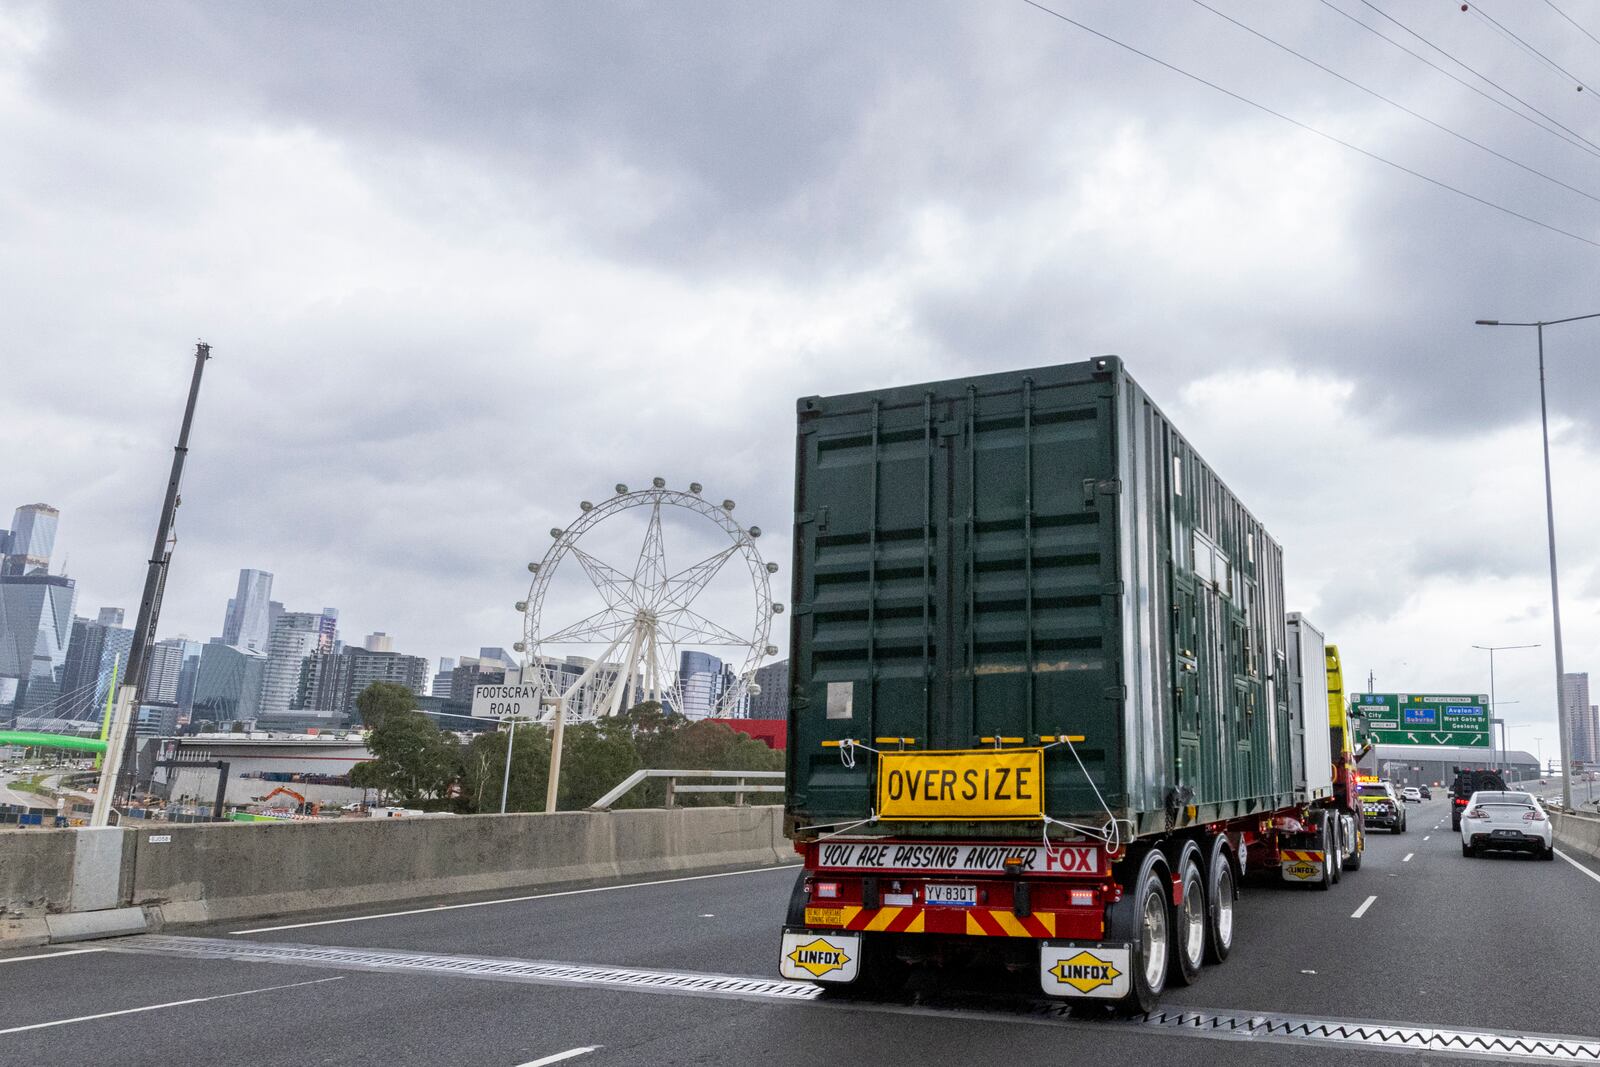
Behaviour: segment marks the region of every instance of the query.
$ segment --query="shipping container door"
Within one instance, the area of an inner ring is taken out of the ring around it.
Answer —
[[[963,423],[947,435],[951,512],[944,559],[945,628],[938,678],[949,687],[936,702],[933,743],[939,747],[970,748],[986,737],[1017,737],[1035,744],[1044,733],[1083,735],[1078,754],[1099,790],[1120,793],[1121,669],[1117,636],[1121,630],[1116,518],[1114,382],[1109,377],[1058,383],[1025,379],[1017,390],[986,392],[973,388],[952,410]],[[1093,812],[1099,808],[1093,789],[1071,754],[1056,748],[1046,758],[1046,801],[1053,812]]]
[[[948,444],[942,435],[947,424],[928,395],[920,403],[888,405],[876,400],[831,409],[827,401],[812,399],[815,415],[802,408],[799,434],[792,654],[790,769],[793,804],[812,817],[863,816],[871,809],[869,766],[850,768],[821,742],[848,738],[875,746],[879,737],[906,737],[917,747],[928,745],[939,651],[934,636],[940,613],[938,589],[944,581],[942,541],[948,531]]]

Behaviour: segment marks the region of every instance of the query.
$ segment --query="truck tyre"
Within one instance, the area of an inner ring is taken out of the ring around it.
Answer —
[[[1207,921],[1205,961],[1214,964],[1223,962],[1231,951],[1233,940],[1234,904],[1237,898],[1237,879],[1232,857],[1225,838],[1220,835],[1214,839],[1207,868]]]
[[[1344,839],[1342,822],[1337,812],[1330,811],[1325,818],[1330,829],[1331,849],[1329,854],[1332,862],[1332,884],[1338,884],[1342,878],[1343,864]]]
[[[1182,903],[1173,907],[1171,916],[1172,948],[1169,981],[1174,986],[1187,986],[1196,981],[1205,960],[1208,920],[1205,879],[1202,864],[1202,853],[1195,841],[1187,841],[1180,849],[1174,866],[1182,892]]]
[[[1452,813],[1451,826],[1453,832],[1459,832],[1461,819],[1459,812],[1453,811]]]
[[[1319,845],[1323,852],[1322,873],[1316,884],[1316,889],[1320,891],[1330,890],[1334,882],[1333,869],[1334,860],[1332,854],[1334,842],[1329,819],[1325,815],[1319,820],[1320,828],[1318,839]]]
[[[1129,1014],[1145,1013],[1153,1010],[1167,982],[1169,952],[1171,948],[1170,925],[1170,878],[1165,858],[1159,850],[1152,849],[1138,859],[1130,858],[1120,879],[1126,891],[1121,899],[1107,908],[1107,940],[1131,943],[1132,974],[1129,994],[1116,1005],[1117,1010]]]
[[[803,870],[797,875],[795,883],[790,896],[786,914],[786,925],[793,926],[805,926],[805,910],[808,899],[805,889],[805,883],[807,876],[807,872]]]
[[[1349,857],[1345,862],[1345,869],[1349,871],[1360,871],[1363,859],[1365,833],[1363,823],[1358,817],[1355,822],[1354,840]]]

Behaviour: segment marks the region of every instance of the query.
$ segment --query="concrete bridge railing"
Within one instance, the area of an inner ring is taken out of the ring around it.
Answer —
[[[780,806],[657,809],[270,823],[160,824],[126,828],[0,831],[0,948],[61,941],[183,924],[300,914],[317,910],[539,887],[610,878],[789,862],[795,854],[783,835]]]
[[[1551,816],[1557,846],[1593,859],[1600,860],[1600,816],[1552,811]]]

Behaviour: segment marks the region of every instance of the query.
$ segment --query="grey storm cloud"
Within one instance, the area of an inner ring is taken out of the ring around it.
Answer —
[[[1521,577],[1538,559],[1462,532],[1404,553],[1361,541],[1341,576],[1332,557],[1346,544],[1325,519],[1350,507],[1346,458],[1396,441],[1392,479],[1425,467],[1433,495],[1508,476],[1476,451],[1470,468],[1408,461],[1411,452],[1461,447],[1536,416],[1531,335],[1472,327],[1474,317],[1551,317],[1591,310],[1596,251],[1344,150],[1021,4],[167,4],[21,7],[0,27],[0,139],[16,153],[0,182],[0,281],[12,310],[0,397],[0,446],[52,438],[59,446],[37,469],[0,474],[0,507],[43,497],[64,507],[63,532],[89,595],[131,603],[182,394],[187,344],[201,331],[218,347],[202,399],[169,605],[173,630],[214,626],[238,566],[274,569],[282,599],[344,606],[348,629],[388,629],[435,656],[514,640],[516,587],[556,526],[617,481],[700,481],[769,531],[762,549],[787,565],[795,397],[1118,353],[1168,408],[1201,378],[1281,371],[1351,383],[1338,408],[1350,429],[1310,459],[1249,410],[1216,420],[1205,449],[1236,489],[1297,540],[1330,613],[1352,620],[1395,617],[1395,583]],[[1091,2],[1059,9],[1195,73],[1411,168],[1592,237],[1593,204],[1430,129],[1192,5]],[[1218,4],[1226,12],[1433,118],[1585,188],[1590,157],[1511,117],[1321,5]],[[1446,6],[1401,17],[1589,136],[1600,112]],[[1554,408],[1577,448],[1590,443],[1600,382],[1582,355],[1593,334],[1549,335]],[[1523,28],[1561,55],[1582,44],[1546,11]],[[1308,418],[1335,401],[1296,393]]]

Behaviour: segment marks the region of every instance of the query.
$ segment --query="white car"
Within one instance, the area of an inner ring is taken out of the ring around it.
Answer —
[[[1405,787],[1402,791],[1402,800],[1406,802],[1422,803],[1422,799],[1421,790],[1417,787]]]
[[[1538,799],[1530,793],[1511,791],[1479,791],[1472,794],[1462,815],[1460,831],[1463,856],[1476,856],[1487,850],[1502,849],[1533,852],[1542,860],[1554,859],[1552,824]]]

